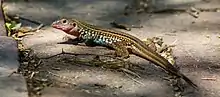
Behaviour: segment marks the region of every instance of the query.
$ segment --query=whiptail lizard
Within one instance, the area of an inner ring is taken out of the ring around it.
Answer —
[[[130,53],[150,61],[172,75],[183,78],[186,82],[190,84],[192,87],[197,88],[197,85],[195,84],[187,77],[180,72],[171,64],[164,58],[147,46],[144,42],[137,38],[133,36],[123,32],[109,29],[102,28],[97,26],[86,23],[85,22],[74,19],[63,18],[54,22],[50,25],[54,28],[59,29],[70,35],[77,37],[76,39],[82,41],[80,42],[96,44],[103,46],[109,47],[114,49],[118,57],[127,58],[128,58]]]

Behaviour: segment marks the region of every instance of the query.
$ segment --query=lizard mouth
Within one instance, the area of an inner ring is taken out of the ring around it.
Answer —
[[[61,28],[61,27],[53,23],[53,24],[50,25],[54,28]]]
[[[57,25],[55,24],[50,25],[54,28],[62,30],[66,31],[65,30],[67,29],[63,26]]]
[[[71,33],[75,32],[74,28],[67,26],[65,26],[53,24],[51,26],[54,28],[61,30],[69,34],[73,34]]]

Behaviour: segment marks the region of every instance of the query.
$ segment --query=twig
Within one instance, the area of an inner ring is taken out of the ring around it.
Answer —
[[[111,22],[110,24],[114,27],[121,29],[128,30],[126,31],[131,31],[131,28],[130,28],[125,25],[116,23],[117,22]]]
[[[173,46],[176,46],[176,44],[178,40],[176,38],[175,41],[174,41],[169,45]]]
[[[62,49],[61,53],[60,53],[47,57],[39,58],[42,59],[47,59],[55,57],[59,55],[67,54],[70,55],[76,55],[74,56],[81,55],[97,55],[95,56],[99,55],[97,56],[103,56],[108,57],[115,58],[119,60],[123,60],[120,58],[114,57],[111,55],[104,55],[92,54],[86,53],[88,54],[80,54],[76,53],[66,52]]]
[[[31,20],[27,18],[20,16],[16,14],[17,15],[9,14],[5,14],[10,18],[18,20],[19,19],[31,22],[32,23],[39,25],[43,24],[37,21]]]
[[[31,32],[34,32],[41,29],[41,28],[45,26],[42,24],[41,24],[36,28],[34,28],[27,31],[22,32],[24,33]]]
[[[139,78],[141,78],[139,75],[129,70],[124,68],[121,68],[119,69],[125,72],[135,76]]]
[[[143,26],[137,26],[133,25],[129,26],[124,24],[121,24],[114,22],[109,23],[114,27],[121,29],[128,30],[126,31],[131,31],[131,28],[143,28]]]
[[[59,55],[64,55],[65,54],[78,56],[76,55],[96,55],[94,54],[80,54],[74,53],[64,52],[63,48],[62,51],[62,52],[48,57],[43,57],[39,59],[49,59],[55,57]]]
[[[19,72],[18,71],[14,71],[7,76],[10,77],[14,74],[19,74]]]
[[[126,73],[124,74],[132,80],[144,86],[145,86],[145,84],[139,81],[134,78],[133,78]]]
[[[205,78],[201,78],[202,80],[206,80],[215,81],[218,79],[213,77],[214,78],[209,77],[211,78],[205,77]]]

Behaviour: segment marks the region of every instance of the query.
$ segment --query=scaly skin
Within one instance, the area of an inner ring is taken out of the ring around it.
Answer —
[[[192,82],[191,80],[181,73],[171,64],[163,57],[151,49],[143,42],[139,39],[133,36],[123,32],[107,29],[92,25],[75,19],[70,19],[64,18],[59,20],[52,23],[52,27],[58,29],[59,29],[70,35],[77,37],[77,39],[83,41],[81,42],[96,44],[108,47],[115,49],[116,53],[117,56],[125,58],[128,58],[130,53],[138,56],[152,62],[156,65],[162,68],[162,69],[175,76],[183,78],[186,82],[190,84],[192,87],[197,88],[197,85]]]

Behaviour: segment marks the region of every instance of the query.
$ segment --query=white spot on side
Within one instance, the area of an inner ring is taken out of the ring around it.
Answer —
[[[102,38],[104,36],[100,35],[99,38]]]
[[[107,42],[111,44],[112,42],[112,40],[109,40],[111,41]]]

